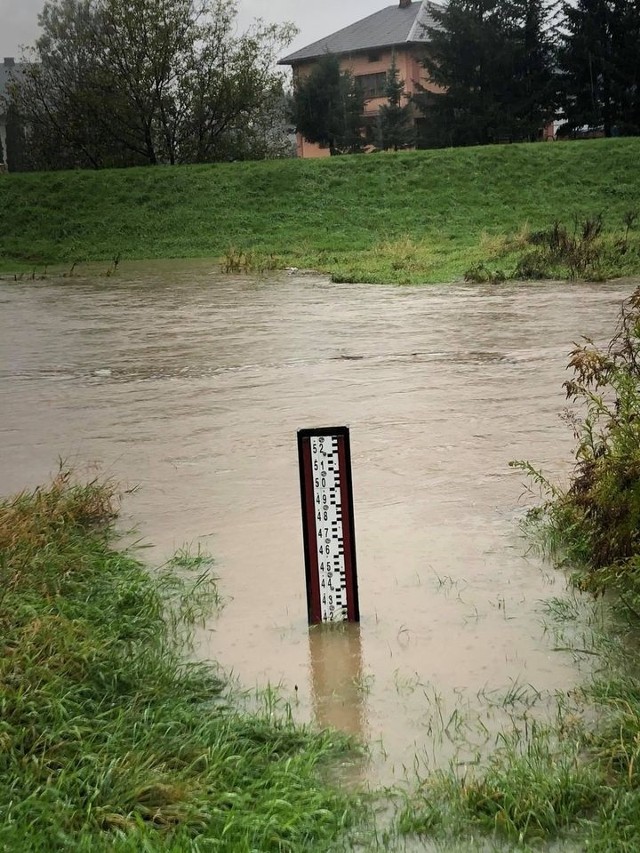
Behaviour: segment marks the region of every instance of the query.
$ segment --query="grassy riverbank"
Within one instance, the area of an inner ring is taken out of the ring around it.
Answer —
[[[45,266],[102,261],[107,269],[115,259],[218,257],[230,268],[310,267],[333,275],[335,279],[380,282],[422,282],[461,279],[467,272],[475,281],[512,275],[519,269],[523,276],[542,274],[599,278],[640,272],[640,243],[634,217],[640,196],[640,139],[611,139],[563,143],[498,146],[450,150],[404,152],[313,161],[294,160],[166,168],[0,175],[0,271],[42,272]],[[602,215],[604,226],[595,243],[582,244],[585,222]],[[555,222],[563,224],[567,239],[559,240]],[[551,231],[548,240],[539,232]],[[624,237],[627,245],[615,248]]]
[[[558,646],[581,660],[592,656],[594,671],[582,690],[557,696],[557,720],[543,727],[528,719],[526,702],[513,731],[505,732],[486,768],[462,767],[424,779],[416,795],[409,800],[398,824],[401,832],[451,839],[491,836],[511,849],[557,849],[635,853],[640,847],[640,678],[637,661],[640,626],[640,349],[640,288],[622,307],[620,322],[608,347],[598,347],[588,340],[573,350],[570,363],[574,376],[564,384],[568,399],[580,407],[568,420],[576,435],[575,468],[567,486],[552,484],[528,462],[517,463],[544,491],[546,502],[529,516],[526,530],[546,555],[571,573],[575,587],[599,596],[591,607],[587,597],[549,602],[550,625]]]
[[[398,832],[407,836],[437,840],[441,851],[507,850],[512,851],[565,850],[604,853],[635,853],[640,847],[640,782],[638,733],[640,729],[640,680],[633,673],[637,668],[637,651],[625,647],[624,633],[630,625],[620,622],[614,632],[609,614],[604,634],[594,634],[594,643],[575,653],[597,655],[599,673],[580,690],[569,696],[559,696],[557,719],[546,726],[526,721],[527,715],[522,708],[518,725],[502,734],[486,767],[457,767],[425,776],[408,799],[398,822]],[[584,620],[585,610],[577,607],[571,615],[566,611],[561,618]],[[633,631],[637,638],[638,620],[634,620]]]
[[[112,547],[113,489],[106,484],[73,485],[63,474],[50,487],[0,503],[0,814],[0,851],[76,851],[269,851],[402,850],[408,838],[409,848],[460,851],[558,849],[633,853],[640,845],[640,684],[629,627],[637,638],[640,616],[626,606],[625,621],[612,622],[609,609],[561,599],[548,604],[559,644],[576,646],[576,655],[596,655],[599,666],[583,690],[559,696],[557,718],[544,725],[528,717],[528,696],[512,697],[514,728],[502,733],[488,762],[427,774],[414,789],[378,792],[384,829],[376,829],[374,813],[357,794],[338,790],[323,771],[347,756],[351,743],[335,732],[312,733],[267,707],[263,713],[246,713],[213,666],[186,663],[190,627],[219,603],[217,589],[205,559],[181,556],[151,576],[135,558]]]
[[[336,733],[313,734],[276,715],[242,713],[214,667],[184,663],[190,625],[217,601],[216,587],[202,558],[181,558],[152,576],[132,556],[109,547],[114,495],[109,485],[74,486],[63,474],[48,488],[2,502],[0,511],[0,851],[180,851],[193,850],[274,851],[325,850],[341,841],[359,819],[360,803],[322,780],[321,768],[344,753],[349,744]]]

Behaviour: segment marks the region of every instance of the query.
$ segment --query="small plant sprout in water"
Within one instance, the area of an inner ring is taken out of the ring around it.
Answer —
[[[422,681],[421,676],[416,672],[406,674],[401,672],[400,669],[396,669],[393,676],[395,688],[398,695],[410,695],[416,692],[417,689],[427,687]]]
[[[465,614],[464,619],[464,624],[475,623],[479,621],[482,616],[476,605],[472,605],[472,610]]]
[[[217,585],[218,578],[212,571],[214,562],[212,557],[201,550],[199,546],[193,553],[187,546],[179,549],[166,564],[158,570],[158,583],[165,600],[165,616],[173,631],[181,630],[185,641],[191,642],[193,638],[193,630],[197,627],[204,627],[209,617],[222,608],[223,602]]]
[[[504,620],[508,621],[517,618],[507,614],[507,604],[506,599],[503,593],[499,593],[496,598],[495,602],[491,601],[489,602],[491,606],[497,609],[501,613]]]
[[[272,685],[269,683],[263,688],[257,688],[255,693],[257,705],[259,712],[264,714],[269,721],[280,719],[285,720],[289,723],[293,722],[293,717],[291,703],[284,695],[283,684]]]
[[[362,695],[368,695],[372,692],[375,681],[375,675],[372,673],[363,673],[353,678],[353,684],[356,690]]]
[[[113,258],[111,264],[107,269],[105,273],[106,277],[110,277],[116,274],[120,263],[121,257],[120,253],[117,253]]]
[[[444,593],[447,597],[455,592],[457,600],[463,601],[461,594],[467,589],[469,585],[467,581],[463,579],[457,579],[447,575],[440,575],[434,570],[432,570],[435,582],[435,589]]]

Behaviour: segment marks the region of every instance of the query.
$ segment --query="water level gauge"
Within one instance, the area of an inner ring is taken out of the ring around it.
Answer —
[[[298,440],[308,611],[309,623],[346,621],[359,622],[359,617],[349,431],[347,427],[330,427],[326,428],[298,430]]]

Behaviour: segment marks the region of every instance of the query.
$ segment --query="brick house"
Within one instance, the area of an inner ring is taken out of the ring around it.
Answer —
[[[429,10],[431,3],[426,0],[400,0],[395,5],[387,7],[283,58],[278,64],[292,66],[294,82],[309,73],[316,61],[325,54],[332,53],[339,58],[341,69],[350,71],[360,83],[365,96],[365,123],[374,121],[380,107],[385,101],[383,93],[386,77],[394,57],[408,97],[417,91],[419,85],[427,89],[435,90],[420,62],[427,36],[425,27],[435,25]],[[298,133],[297,140],[297,154],[302,157],[320,157],[329,155],[329,150],[306,140]]]

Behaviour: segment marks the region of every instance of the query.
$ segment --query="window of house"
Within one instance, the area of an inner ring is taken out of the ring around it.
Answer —
[[[362,89],[365,99],[384,97],[384,91],[386,80],[386,72],[380,72],[380,73],[357,75],[356,78]]]
[[[368,62],[372,63],[377,62],[380,60],[380,53],[378,52],[372,52],[367,55]]]

